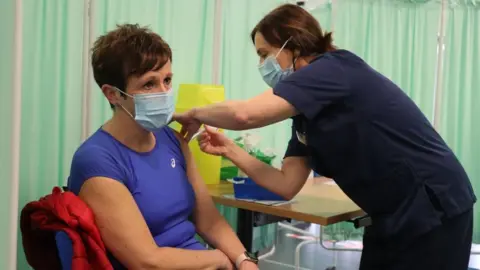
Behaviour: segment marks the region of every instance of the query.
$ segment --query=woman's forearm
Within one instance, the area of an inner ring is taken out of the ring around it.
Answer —
[[[220,268],[224,262],[224,255],[218,250],[190,250],[175,248],[161,247],[156,250],[138,269],[158,270],[207,270]]]
[[[293,198],[296,194],[303,184],[296,183],[296,181],[290,181],[283,172],[253,157],[240,147],[233,143],[229,146],[225,157],[232,161],[235,165],[258,184],[263,187],[287,199]]]
[[[207,125],[225,129],[234,130],[243,130],[252,128],[249,121],[249,117],[245,110],[241,108],[242,101],[225,101],[223,102],[217,103],[203,107],[195,108],[193,112],[194,114],[194,118],[198,120],[198,121]]]
[[[243,254],[246,250],[245,248],[238,238],[236,234],[221,215],[219,214],[217,219],[212,226],[207,229],[203,231],[199,231],[200,236],[206,241],[225,254],[229,258],[231,262],[235,262],[239,255]]]
[[[273,90],[269,89],[263,93],[250,99],[242,101],[226,101],[199,108],[193,109],[193,116],[201,123],[220,128],[234,130],[243,130],[257,128],[269,125],[289,118],[298,114],[295,108],[284,99],[273,94]]]

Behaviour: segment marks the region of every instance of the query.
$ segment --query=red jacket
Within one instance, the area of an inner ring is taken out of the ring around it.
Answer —
[[[61,265],[57,253],[55,238],[55,231],[63,230],[72,239],[73,250],[72,270],[101,270],[106,269],[111,270],[113,268],[107,257],[106,250],[98,229],[94,221],[94,216],[92,212],[84,202],[71,192],[62,192],[59,187],[54,187],[51,195],[45,196],[38,201],[34,201],[27,204],[22,210],[20,220],[20,225],[22,236],[22,242],[28,263],[36,270],[54,270],[61,269]]]

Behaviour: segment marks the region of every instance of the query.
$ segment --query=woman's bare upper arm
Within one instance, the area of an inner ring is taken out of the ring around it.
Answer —
[[[102,177],[93,177],[85,182],[80,190],[79,197],[86,202],[93,212],[95,216],[96,224],[100,231],[103,240],[108,250],[125,266],[132,269],[137,269],[142,266],[149,257],[157,248],[156,244],[142,215],[134,199],[128,189],[121,183],[113,179]]]
[[[209,228],[211,224],[218,220],[221,216],[216,208],[210,195],[208,189],[199,172],[197,168],[192,154],[187,143],[183,139],[179,133],[175,132],[175,134],[180,143],[181,148],[185,159],[187,171],[187,176],[194,190],[196,196],[195,209],[194,214],[193,214],[197,228],[197,230],[203,232]]]
[[[256,96],[244,101],[240,104],[241,110],[247,112],[248,116],[247,118],[254,123],[250,128],[254,128],[263,127],[275,123],[282,121],[298,114],[294,106],[292,105],[284,99],[278,96],[273,93],[273,89],[268,89],[268,90]]]
[[[297,156],[291,156],[285,158],[282,163],[282,167],[281,169],[288,181],[286,182],[290,184],[289,190],[291,197],[297,195],[304,185],[311,171],[310,165],[309,167],[307,157]]]

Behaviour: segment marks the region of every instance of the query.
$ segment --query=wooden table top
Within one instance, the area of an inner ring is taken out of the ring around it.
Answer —
[[[318,224],[325,226],[352,219],[364,215],[364,212],[352,201],[347,197],[337,185],[333,185],[327,181],[315,184],[311,181],[306,184],[302,190],[294,199],[291,203],[273,206],[233,199],[233,198],[224,197],[224,195],[233,195],[233,184],[223,181],[219,184],[207,185],[210,193],[215,203],[223,205],[262,213]]]

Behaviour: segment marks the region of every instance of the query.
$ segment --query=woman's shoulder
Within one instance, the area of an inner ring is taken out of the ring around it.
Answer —
[[[184,144],[185,143],[180,133],[174,129],[168,126],[165,126],[165,127],[155,133],[156,138],[157,138],[159,143],[165,145],[169,146],[169,148],[175,148],[181,150],[182,148],[182,144]]]
[[[69,188],[73,191],[78,193],[82,184],[87,180],[94,177],[107,177],[122,182],[126,181],[125,172],[125,166],[122,165],[122,161],[121,154],[112,139],[100,130],[91,135],[76,151],[73,156],[70,169],[69,181]]]
[[[167,143],[173,144],[179,147],[180,147],[180,143],[179,139],[181,138],[179,133],[175,130],[169,126],[165,126],[165,127],[161,129],[155,133],[156,137],[159,138],[164,139],[163,141]]]
[[[114,139],[107,133],[100,129],[99,129],[80,145],[76,151],[73,157],[74,160],[81,159],[86,159],[92,162],[96,162],[105,157],[114,155],[118,151]]]
[[[331,69],[337,65],[340,67],[346,64],[348,65],[355,64],[366,64],[364,60],[353,52],[343,49],[338,49],[333,51],[327,52],[314,58],[310,63],[311,68],[317,68],[324,65],[326,69]]]

